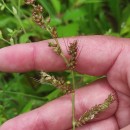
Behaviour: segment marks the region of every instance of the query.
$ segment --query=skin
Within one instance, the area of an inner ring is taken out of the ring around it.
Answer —
[[[96,104],[102,103],[107,98],[110,93],[116,93],[116,101],[112,104],[111,104],[110,108],[98,116],[93,122],[87,123],[82,127],[75,129],[78,130],[130,130],[130,39],[117,38],[113,37],[103,36],[83,36],[81,37],[66,38],[65,41],[63,39],[59,39],[63,50],[66,56],[68,56],[65,44],[65,42],[71,42],[74,40],[78,40],[79,52],[80,52],[77,61],[76,71],[83,74],[87,74],[91,75],[100,76],[104,75],[107,76],[95,82],[76,91],[76,101],[75,105],[76,111],[76,118],[79,118],[81,114],[82,114]],[[24,72],[33,70],[54,71],[61,71],[66,69],[65,65],[62,59],[53,52],[48,46],[48,41],[41,41],[41,42],[30,44],[23,44],[7,47],[0,49],[0,71],[9,72]],[[32,111],[18,116],[4,123],[0,128],[0,130],[70,130],[72,125],[71,124],[72,117],[71,110],[71,95],[65,95],[43,106]]]

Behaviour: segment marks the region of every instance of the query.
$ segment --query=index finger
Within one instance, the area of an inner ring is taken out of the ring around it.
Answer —
[[[42,41],[34,43],[23,44],[7,47],[0,49],[0,63],[1,61],[0,67],[0,71],[13,72],[22,72],[34,70],[53,71],[61,71],[63,70],[67,67],[61,57],[55,54],[49,46],[48,48],[48,40],[45,41]],[[81,48],[81,51],[77,59],[76,71],[80,72],[81,73],[86,73],[92,75],[102,75],[106,73],[111,67],[117,58],[120,53],[122,48],[123,42],[129,42],[129,40],[128,39],[118,38],[106,36],[81,36],[79,37],[65,38],[65,40],[67,39],[71,42],[78,39],[78,43],[79,51]],[[68,55],[67,52],[65,45],[63,38],[59,39],[62,48],[66,56]]]

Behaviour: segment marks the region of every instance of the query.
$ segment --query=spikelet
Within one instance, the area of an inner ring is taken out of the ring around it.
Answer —
[[[69,62],[68,69],[73,70],[75,69],[76,64],[76,60],[78,49],[78,43],[76,39],[74,42],[70,43],[70,45],[68,47],[68,53],[70,56]]]
[[[25,3],[29,5],[30,4],[32,4],[36,1],[34,0],[25,0]]]
[[[76,121],[76,125],[77,127],[81,126],[90,121],[94,119],[102,112],[109,108],[111,104],[115,101],[115,96],[111,94],[110,94],[106,100],[101,104],[96,105],[89,110],[84,113],[79,119],[80,120]]]
[[[42,71],[41,73],[41,77],[40,82],[41,84],[48,83],[49,83],[56,87],[60,89],[66,94],[72,93],[72,90],[70,84],[71,83],[67,83],[61,78],[56,79],[54,76],[50,76],[50,75]]]
[[[33,11],[32,15],[34,22],[38,24],[40,26],[44,28],[46,28],[45,21],[42,15],[43,9],[43,7],[42,6],[38,4],[39,5],[34,5],[33,3]]]
[[[48,45],[50,48],[51,46],[53,50],[56,54],[61,55],[62,52],[60,46],[58,44],[51,42],[49,42]]]
[[[54,26],[51,30],[52,37],[54,38],[58,38],[58,36],[57,31],[55,27]]]

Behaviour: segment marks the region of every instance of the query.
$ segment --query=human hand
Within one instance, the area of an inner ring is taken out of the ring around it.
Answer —
[[[128,128],[123,128],[130,124],[130,61],[130,39],[117,38],[105,36],[86,36],[82,37],[69,38],[69,41],[78,40],[79,44],[79,48],[82,48],[80,55],[78,56],[76,70],[81,73],[99,76],[106,75],[106,78],[101,79],[91,84],[76,91],[76,100],[75,104],[76,112],[76,118],[80,117],[85,111],[95,105],[103,102],[107,98],[110,93],[116,92],[118,101],[117,99],[113,104],[112,103],[109,109],[104,112],[96,119],[80,128],[77,128],[77,130],[120,130],[126,130],[130,129],[130,125]],[[32,70],[55,71],[60,71],[65,69],[65,65],[61,58],[54,53],[48,46],[47,41],[42,41],[42,42],[30,44],[23,44],[7,47],[0,50],[0,70],[8,72],[23,72]],[[71,95],[66,95],[28,113],[23,114],[8,121],[3,124],[0,128],[0,130],[67,130],[71,129],[71,122],[72,118],[71,109]],[[61,44],[64,52],[67,56],[67,51],[63,39],[60,39]]]

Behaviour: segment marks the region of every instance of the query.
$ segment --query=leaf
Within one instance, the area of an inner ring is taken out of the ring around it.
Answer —
[[[78,35],[79,25],[80,24],[74,23],[70,24],[69,24],[65,26],[62,25],[62,26],[57,27],[58,36],[60,37],[67,36],[73,36]]]
[[[48,101],[50,101],[60,96],[61,95],[61,91],[58,89],[55,90],[44,98],[48,99]]]
[[[12,10],[15,16],[16,14],[17,16],[17,11],[15,7],[13,5]]]
[[[14,45],[14,39],[11,37],[9,40],[11,45]]]
[[[51,0],[51,2],[57,14],[59,14],[61,9],[61,5],[60,0]]]
[[[40,0],[39,2],[42,4],[45,9],[49,14],[49,15],[54,16],[55,12],[54,8],[52,7],[50,3],[46,0]]]
[[[76,3],[77,7],[78,6],[82,4],[95,3],[103,2],[103,0],[78,0]]]
[[[39,87],[36,92],[37,93],[44,93],[47,92],[45,93],[50,92],[55,89],[54,88],[52,85],[48,84],[45,84],[40,86]]]
[[[120,22],[120,0],[113,0],[115,1],[111,0],[108,0],[109,4],[110,7],[114,17],[115,17],[118,22],[119,24]]]
[[[91,76],[87,75],[84,75],[83,78],[83,83],[84,81],[87,85],[88,84],[95,81],[96,80],[100,78],[100,77]]]
[[[80,20],[82,18],[86,15],[86,10],[82,8],[80,8],[73,10],[74,9],[68,10],[66,11],[63,17],[64,22],[65,21],[70,21],[68,20],[75,21]]]
[[[129,30],[130,26],[130,17],[127,17],[129,18],[125,21],[127,22],[122,23],[122,26],[120,34],[122,35],[122,36],[130,33],[130,28]]]
[[[2,11],[6,8],[5,7],[3,4],[0,8],[1,12]]]
[[[0,38],[3,38],[2,31],[0,29]]]
[[[20,43],[25,43],[29,41],[29,37],[32,36],[36,36],[36,33],[32,33],[34,32],[30,33],[29,32],[27,33],[22,35],[19,40]]]
[[[13,33],[13,30],[9,28],[7,28],[7,30],[9,33]]]
[[[8,25],[12,26],[16,26],[17,21],[12,17],[8,16],[9,15],[0,14],[0,28],[4,28],[5,27],[6,28],[10,26]]]
[[[31,101],[27,103],[20,113],[24,113],[30,111],[33,105],[33,101]]]
[[[61,19],[54,17],[52,17],[50,22],[50,26],[54,26],[61,25],[62,22]]]

